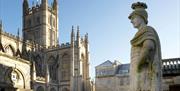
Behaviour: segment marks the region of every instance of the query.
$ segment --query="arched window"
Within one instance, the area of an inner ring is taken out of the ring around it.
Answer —
[[[41,57],[38,55],[36,56],[34,61],[35,61],[36,75],[39,76],[41,76],[41,78],[44,74],[43,68],[44,69],[42,65],[43,65],[42,62]]]
[[[36,20],[38,25],[39,23],[40,25],[40,17],[38,16]]]
[[[81,54],[82,67],[80,68],[83,68],[79,70],[83,70],[82,71],[83,76],[82,74],[83,78],[85,78],[85,73],[87,72],[86,69],[86,63],[84,54]]]
[[[44,88],[41,86],[40,86],[35,90],[38,91],[44,91]]]
[[[56,25],[55,20],[55,19],[53,19],[53,27],[55,27],[55,23]]]
[[[31,19],[30,19],[27,21],[28,25],[27,23],[28,27],[30,27],[32,23]]]
[[[62,58],[61,67],[61,74],[62,80],[70,80],[70,66],[71,62],[70,64],[71,60],[70,62],[70,56],[66,54],[64,54]]]
[[[58,65],[56,59],[52,56],[51,56],[48,61],[48,66],[49,64],[48,68],[49,66],[49,72],[51,80],[57,80],[57,74],[58,76],[57,72],[58,66],[57,68]]]

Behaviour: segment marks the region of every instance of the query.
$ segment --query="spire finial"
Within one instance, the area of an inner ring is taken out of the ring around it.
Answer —
[[[71,39],[71,44],[74,45],[75,38],[73,37],[75,36],[74,31],[74,26],[72,26]]]
[[[54,0],[53,3],[53,5],[57,5],[57,0]]]
[[[43,9],[48,9],[48,0],[41,0],[41,4]]]
[[[2,19],[1,21],[0,19],[0,31],[4,30],[3,29]]]
[[[0,20],[0,27],[2,27],[2,20]]]
[[[36,1],[36,6],[40,5],[39,4],[39,0]]]
[[[74,31],[74,26],[72,24],[72,31]]]
[[[72,26],[71,37],[74,37],[74,26]]]
[[[25,7],[29,7],[28,0],[24,0],[23,3],[24,8]]]
[[[35,2],[33,0],[32,2],[32,6],[34,7],[35,6]]]
[[[19,37],[20,33],[19,32],[20,28],[19,30],[19,27],[17,33],[19,39]]]
[[[23,15],[27,15],[29,10],[29,5],[27,0],[24,0],[23,5]]]
[[[58,1],[56,0],[54,0],[52,6],[52,7],[56,14],[58,13]]]
[[[79,41],[80,35],[80,30],[78,25],[77,27],[77,35],[76,36],[78,41]]]
[[[85,40],[88,44],[88,33],[86,33],[85,36]]]
[[[77,26],[77,31],[79,31],[79,26]]]
[[[47,0],[41,0],[41,2],[42,4],[47,3]]]

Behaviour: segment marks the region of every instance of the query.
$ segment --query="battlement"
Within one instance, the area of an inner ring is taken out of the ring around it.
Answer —
[[[70,47],[70,43],[68,42],[64,43],[63,42],[60,46],[60,48],[63,48]]]
[[[41,9],[40,5],[37,4],[36,6],[31,6],[33,7],[28,9],[28,14],[26,15],[31,15],[32,14],[40,11]],[[48,6],[48,11],[52,13],[56,13],[54,12],[52,7]]]
[[[35,4],[33,1],[33,4],[29,4],[29,0],[24,0],[23,5],[23,27],[22,25],[23,32],[23,36],[24,40],[32,40],[34,43],[34,41],[39,44],[38,47],[40,46],[44,46],[42,47],[47,50],[48,46],[57,45],[58,33],[58,17],[60,17],[56,14],[58,14],[58,5],[56,0],[54,0],[52,4],[50,5],[48,1],[49,0],[45,0],[37,1]],[[49,36],[51,36],[50,38],[46,38]],[[51,30],[53,31],[48,31]]]
[[[18,37],[20,36],[14,35],[5,31],[1,31],[3,32],[1,34],[13,39],[18,40],[18,38],[21,42],[22,40],[22,38]]]
[[[29,14],[33,14],[32,13],[40,11],[40,9],[41,9],[39,4],[36,4],[36,6],[31,6],[33,7],[28,9],[29,13]]]
[[[48,50],[57,49],[64,48],[68,48],[72,45],[68,42],[64,43],[63,43],[59,45],[59,44],[55,46],[50,46],[46,49]]]
[[[34,4],[29,8],[28,9],[26,13],[26,15],[30,15],[34,13],[39,12],[41,9],[42,11],[42,4],[41,4],[37,2],[35,6]],[[53,10],[53,6],[48,6],[48,11],[54,14],[55,14],[55,11]]]
[[[2,30],[1,35],[3,35],[9,38],[15,40],[13,41],[18,41],[23,44],[33,47],[37,50],[43,49],[44,47],[38,44],[36,44],[32,41],[28,40],[24,41],[23,38],[19,37],[21,36],[14,35],[10,33],[3,31]]]

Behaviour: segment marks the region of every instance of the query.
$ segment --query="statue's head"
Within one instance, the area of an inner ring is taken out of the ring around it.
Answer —
[[[138,3],[133,3],[131,7],[134,11],[130,14],[128,18],[130,19],[134,26],[135,27],[137,27],[138,24],[134,24],[133,21],[135,21],[135,23],[140,23],[143,19],[143,21],[146,25],[148,22],[148,15],[145,9],[147,8],[147,5],[146,4],[141,2],[136,2]],[[138,19],[135,19],[136,18]],[[136,20],[133,20],[134,19]]]

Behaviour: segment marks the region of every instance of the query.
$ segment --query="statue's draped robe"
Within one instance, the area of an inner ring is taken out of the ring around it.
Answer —
[[[161,91],[161,79],[162,75],[161,64],[161,51],[159,38],[156,32],[153,28],[149,26],[145,26],[136,33],[134,37],[131,41],[132,48],[131,51],[131,57],[130,74],[130,91]],[[140,60],[139,60],[141,49],[142,51],[142,46],[144,41],[146,41],[147,40],[152,40],[154,44],[154,51],[150,52],[147,56],[145,62],[147,62],[148,63],[141,65],[138,69],[138,64]],[[139,68],[141,70],[138,72]]]

